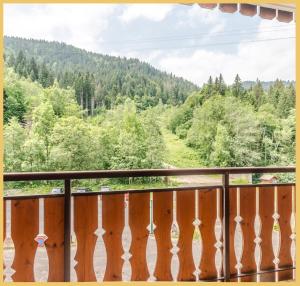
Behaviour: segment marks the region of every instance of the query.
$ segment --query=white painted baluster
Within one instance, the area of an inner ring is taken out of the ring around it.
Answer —
[[[44,198],[40,198],[39,201],[39,233],[34,240],[38,243],[38,247],[35,255],[34,262],[34,277],[36,282],[47,282],[49,273],[49,261],[48,256],[45,245],[45,242],[48,238],[44,232]],[[40,261],[43,261],[41,260],[45,260],[45,268],[41,267],[40,266]]]
[[[105,232],[105,231],[102,226],[102,197],[100,194],[98,197],[98,209],[97,207],[98,215],[98,226],[95,232],[97,239],[93,257],[93,264],[96,277],[97,281],[103,281],[106,262],[107,257],[106,256],[106,251],[104,245],[103,236]],[[103,253],[104,262],[100,260],[100,255],[102,256]]]
[[[128,194],[124,196],[125,210],[125,224],[124,229],[122,233],[122,244],[124,252],[121,258],[125,261],[124,262],[122,270],[122,280],[125,281],[130,281],[131,277],[131,265],[129,261],[130,257],[132,256],[130,252],[129,252],[131,244],[132,237],[131,235],[131,231],[129,225],[129,200],[125,198],[129,195]]]
[[[262,241],[260,236],[261,232],[262,225],[260,216],[259,211],[259,187],[256,187],[256,213],[254,223],[255,238],[254,240],[255,246],[254,255],[257,271],[257,282],[260,282],[260,273],[259,275],[261,262],[262,257],[262,253],[261,246],[260,247],[261,241]]]
[[[222,223],[220,215],[220,206],[221,208],[220,201],[220,190],[218,187],[217,191],[217,195],[216,204],[217,213],[214,230],[215,234],[216,241],[215,245],[214,245],[216,249],[215,258],[215,265],[217,272],[217,277],[219,278],[221,277],[222,267],[223,258],[222,251],[222,245],[223,247],[222,238]]]
[[[274,259],[273,262],[275,266],[275,269],[278,269],[280,260],[279,259],[279,255],[281,239],[281,235],[279,221],[280,216],[278,212],[278,193],[277,186],[275,186],[274,195],[274,212],[273,216],[272,216],[274,220],[273,224],[272,237],[272,246],[274,255]],[[278,280],[278,271],[276,271],[275,273],[275,277],[276,283]]]
[[[156,276],[155,278],[154,273],[157,257],[157,246],[155,238],[154,233],[156,226],[153,221],[153,206],[154,208],[153,201],[153,193],[150,193],[150,221],[148,226],[147,227],[148,232],[149,232],[146,249],[146,256],[147,264],[149,272],[149,276],[148,281],[151,282],[156,281]]]
[[[177,218],[176,205],[177,205],[176,196],[177,192],[173,191],[173,220],[171,228],[171,235],[172,247],[171,251],[172,255],[171,264],[171,272],[173,280],[173,281],[177,281],[177,279],[179,271],[179,260],[178,253],[179,249],[177,245],[178,243],[180,232],[179,227],[177,222]]]
[[[199,267],[201,261],[202,253],[202,241],[200,229],[201,222],[199,219],[199,195],[199,191],[195,189],[195,219],[193,222],[194,228],[195,226],[193,237],[192,249],[193,259],[195,267],[194,276],[196,277],[196,281],[199,281],[199,277],[201,273],[201,271]]]
[[[75,260],[75,258],[77,250],[77,242],[76,235],[74,229],[74,214],[75,210],[74,203],[74,198],[75,197],[71,196],[71,254],[70,252],[71,258],[71,281],[77,281],[77,275],[75,269],[76,264],[77,266],[78,261]],[[76,246],[73,249],[72,245]]]
[[[4,251],[3,255],[4,255],[5,268],[4,272],[5,276],[5,278],[4,282],[13,282],[12,278],[11,277],[15,272],[15,271],[12,267],[13,262],[15,254],[15,250],[14,243],[11,237],[11,200],[7,200],[6,203],[6,236],[4,242]],[[12,251],[12,255],[9,255],[10,251]]]
[[[291,256],[293,263],[293,267],[296,267],[296,221],[295,202],[295,188],[296,187],[292,186],[292,211],[290,221],[290,225],[292,233],[290,237],[291,241],[292,240],[291,244],[291,248],[290,250]],[[295,278],[296,273],[294,268],[293,271],[293,279],[295,280],[296,276]]]
[[[240,275],[241,273],[242,264],[241,262],[243,251],[243,234],[241,226],[242,217],[240,215],[240,188],[237,188],[236,197],[237,209],[237,213],[235,218],[234,219],[236,223],[236,226],[234,236],[234,250],[237,263],[235,266],[235,267],[237,270],[237,274]],[[240,281],[240,277],[238,277],[238,281]]]

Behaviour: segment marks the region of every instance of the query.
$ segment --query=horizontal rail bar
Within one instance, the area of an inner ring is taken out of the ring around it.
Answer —
[[[17,181],[40,180],[54,180],[77,179],[86,179],[109,178],[136,177],[144,177],[167,176],[197,175],[223,174],[227,173],[232,174],[267,173],[283,173],[294,172],[297,170],[293,165],[288,167],[245,167],[215,168],[203,168],[181,169],[145,169],[123,170],[109,170],[87,171],[78,171],[44,172],[30,173],[26,172],[14,173],[4,173],[4,181]]]
[[[43,194],[25,195],[14,195],[4,196],[3,199],[6,200],[16,200],[31,199],[46,198],[50,198],[63,197],[66,195],[63,193],[61,194]]]
[[[272,187],[279,186],[277,187],[284,186],[295,186],[295,183],[273,183],[267,184],[268,183],[264,184],[232,184],[228,186],[231,188],[239,188],[256,187]]]

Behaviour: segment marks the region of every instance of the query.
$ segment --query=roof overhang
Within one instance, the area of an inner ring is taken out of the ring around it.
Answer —
[[[279,22],[283,22],[288,23],[294,20],[295,22],[295,16],[296,8],[295,4],[262,4],[254,5],[256,4],[238,3],[224,3],[216,4],[218,3],[210,4],[205,4],[199,3],[198,5],[203,8],[208,9],[214,9],[218,7],[219,10],[225,13],[234,13],[238,11],[243,15],[247,16],[251,16],[258,15],[262,18],[271,20],[276,18]],[[192,5],[194,4],[189,4]]]

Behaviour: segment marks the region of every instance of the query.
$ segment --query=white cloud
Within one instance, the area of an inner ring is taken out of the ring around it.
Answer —
[[[18,36],[28,38],[62,41],[72,45],[94,51],[98,49],[98,45],[101,40],[101,33],[109,26],[109,19],[117,5],[93,4],[86,5],[80,4],[75,4],[71,5],[65,4],[4,4],[4,34]]]
[[[157,22],[164,20],[169,13],[173,9],[173,5],[163,4],[137,4],[133,5],[127,5],[120,18],[123,22],[128,23],[132,21],[136,20],[140,18],[145,18],[145,19]]]
[[[220,50],[216,51],[212,51],[208,49],[198,49],[191,53],[187,50],[182,50],[178,52],[170,54],[159,61],[158,67],[190,80],[195,83],[201,85],[208,80],[209,75],[216,76],[221,72],[228,84],[232,83],[237,72],[243,80],[256,80],[257,77],[261,80],[273,80],[277,78],[288,80],[295,79],[295,39],[289,39],[285,40],[247,43],[246,41],[240,43],[236,53],[227,53]],[[291,32],[287,33],[287,30],[279,32],[265,33],[265,29],[274,26],[274,22],[266,20],[263,20],[260,25],[256,36],[256,40],[260,40],[268,38],[276,38],[294,36],[296,32]],[[277,27],[279,22],[275,22]]]

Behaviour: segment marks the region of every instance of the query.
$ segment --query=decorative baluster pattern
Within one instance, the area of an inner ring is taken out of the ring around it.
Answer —
[[[280,216],[278,212],[278,191],[277,186],[275,186],[274,193],[274,212],[273,216],[272,216],[274,220],[273,224],[272,235],[272,246],[273,250],[274,258],[273,262],[275,266],[275,269],[278,269],[279,261],[280,263],[279,256],[280,247],[281,237],[279,221]],[[276,270],[275,275],[275,280],[278,281],[278,273]]]
[[[292,233],[290,236],[291,242],[291,246],[290,251],[293,264],[293,267],[296,267],[296,220],[295,205],[296,201],[295,200],[295,186],[292,186],[292,211],[290,221],[290,225]],[[296,272],[294,268],[293,270],[293,279],[297,278],[296,277]]]
[[[260,273],[259,275],[260,269],[262,255],[261,242],[261,237],[260,237],[262,225],[259,210],[259,191],[260,193],[259,187],[256,187],[256,213],[254,222],[255,240],[254,238],[255,247],[254,256],[256,265],[257,277],[257,282],[260,282]]]
[[[171,270],[173,281],[177,281],[177,279],[179,271],[179,260],[178,253],[179,249],[177,245],[178,243],[180,233],[179,232],[179,227],[177,222],[176,213],[176,203],[177,205],[176,196],[177,194],[174,190],[173,193],[173,220],[171,228],[171,233],[170,231],[172,245],[171,254],[172,252],[171,266]]]
[[[148,281],[156,281],[156,278],[154,274],[156,262],[157,260],[157,246],[155,236],[152,234],[155,232],[156,226],[153,221],[153,207],[154,209],[153,193],[150,193],[150,198],[149,217],[150,219],[147,228],[148,232],[148,236],[146,250],[146,259],[148,267],[149,275]]]
[[[220,278],[222,274],[222,264],[223,260],[222,249],[223,245],[222,240],[222,227],[221,214],[220,216],[221,210],[221,202],[220,204],[221,198],[220,190],[218,187],[217,191],[217,195],[216,204],[217,213],[214,230],[216,242],[215,245],[216,250],[215,255],[215,265],[217,273],[217,277]]]
[[[49,261],[46,249],[45,248],[45,242],[48,238],[46,234],[44,232],[44,198],[40,198],[39,201],[39,232],[35,239],[38,245],[37,251],[35,255],[34,266],[34,277],[36,282],[45,282],[48,280],[49,268]],[[42,261],[40,260],[44,260],[46,261],[45,266],[47,267],[41,269],[39,261]]]
[[[132,238],[129,252],[131,253],[130,263],[131,265],[131,281],[147,281],[149,278],[149,272],[147,266],[147,260],[146,256],[147,250],[147,244],[149,236],[148,228],[150,220],[149,208],[149,202],[150,194],[145,192],[146,193],[137,193],[129,194],[129,224]],[[153,261],[153,247],[149,255]],[[154,265],[153,265],[151,270],[153,273]],[[151,239],[153,242],[153,237]]]
[[[202,241],[200,229],[201,222],[199,218],[199,194],[198,196],[199,191],[195,189],[195,219],[193,223],[194,227],[195,227],[193,237],[192,251],[193,253],[193,259],[195,267],[194,276],[196,277],[196,281],[199,281],[199,276],[200,278],[201,271],[199,267],[201,261],[202,251]]]
[[[86,196],[81,195],[74,197],[74,230],[76,234],[77,242],[77,249],[75,259],[78,263],[75,267],[75,269],[77,276],[79,282],[83,282],[96,281],[94,266],[94,262],[95,248],[97,238],[95,232],[98,226],[97,215],[98,217],[98,198],[96,195],[92,195]]]
[[[73,244],[74,248],[72,246],[71,249],[71,254],[70,252],[71,258],[71,272],[70,270],[71,281],[78,281],[77,274],[75,270],[75,268],[78,262],[75,259],[76,254],[77,250],[77,242],[76,235],[74,229],[74,211],[75,213],[74,204],[74,196],[71,196],[71,247]]]
[[[97,281],[103,281],[104,274],[104,270],[101,266],[105,265],[106,263],[106,252],[104,246],[103,236],[105,232],[105,231],[102,226],[102,198],[100,194],[97,201],[98,205],[97,204],[98,217],[97,222],[98,220],[98,226],[94,234],[98,237],[97,238],[95,249],[93,257],[93,264],[96,277]],[[98,254],[102,256],[103,254],[103,261],[101,261],[99,256],[98,255]]]
[[[171,251],[172,246],[170,233],[169,231],[172,225],[173,216],[172,212],[173,202],[173,196],[172,192],[153,192],[153,221],[156,226],[154,232],[157,249],[157,256],[155,268],[154,275],[158,281],[172,281],[171,267],[171,263],[172,255]],[[150,247],[149,243],[147,247]]]
[[[44,230],[47,235],[48,233],[48,238],[45,243],[46,249],[48,255],[49,263],[49,267],[48,282],[60,282],[64,281],[64,223],[64,197],[53,197],[49,198],[44,198]]]
[[[237,188],[236,193],[236,199],[237,207],[236,205],[237,211],[235,219],[236,225],[234,236],[234,249],[237,265],[236,263],[235,267],[237,270],[237,274],[240,275],[241,273],[242,265],[241,261],[243,252],[243,234],[241,224],[242,220],[243,220],[240,214],[240,188]],[[240,281],[240,277],[239,276],[238,281]]]
[[[122,268],[124,261],[122,258],[123,253],[124,253],[122,245],[122,233],[124,229],[124,224],[125,220],[124,215],[124,194],[108,194],[102,196],[103,229],[105,230],[105,235],[104,233],[103,238],[105,245],[107,257],[106,269],[105,270],[104,281],[122,281]]]
[[[13,260],[14,262],[15,250],[14,243],[11,237],[11,200],[7,200],[6,203],[5,212],[5,222],[6,226],[5,227],[5,233],[4,248],[10,248],[3,251],[5,264],[5,271],[4,269],[5,278],[4,282],[13,282],[12,277],[12,276],[15,272],[16,271],[12,268]],[[10,256],[9,252],[12,251],[11,255]]]
[[[33,272],[34,259],[37,247],[37,243],[34,240],[38,233],[39,224],[38,220],[39,212],[39,204],[37,199],[26,199],[22,200],[12,200],[11,205],[11,236],[15,246],[15,253],[14,260],[12,266],[15,272],[12,276],[13,282],[34,282],[34,270]]]
[[[131,266],[129,260],[130,259],[132,255],[129,251],[131,244],[132,236],[131,238],[131,233],[129,225],[129,205],[128,194],[125,194],[124,199],[124,203],[125,207],[124,210],[125,213],[124,218],[124,226],[125,224],[122,234],[122,243],[124,254],[123,252],[122,258],[124,262],[122,270],[122,280],[125,281],[130,281],[131,277]]]

